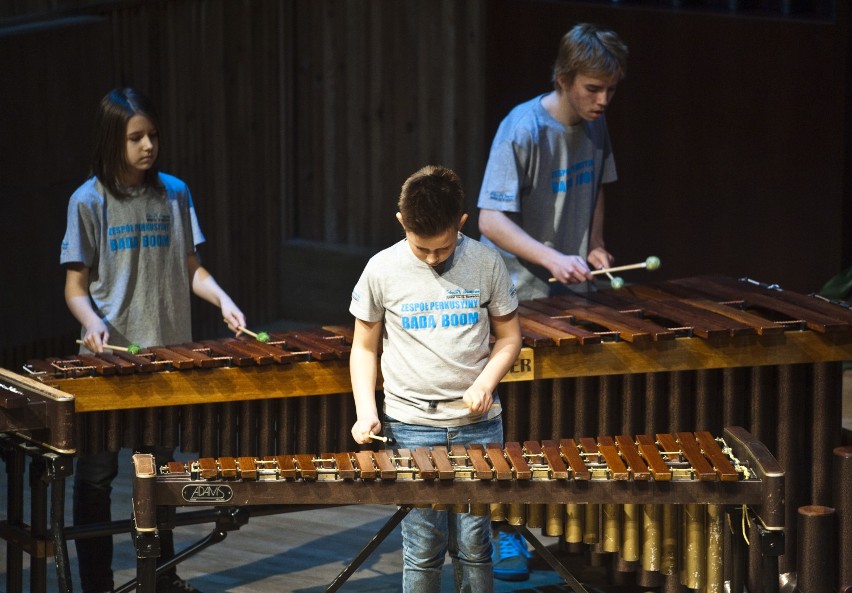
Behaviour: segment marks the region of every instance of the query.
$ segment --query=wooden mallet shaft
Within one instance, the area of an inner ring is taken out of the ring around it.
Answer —
[[[124,347],[107,344],[102,344],[103,348],[118,351],[126,352],[132,354],[137,354],[141,350],[140,346],[136,344],[132,344],[128,347]],[[83,345],[83,341],[78,339],[75,343]]]
[[[619,272],[629,270],[640,269],[648,267],[645,262],[633,264],[601,269],[591,270],[589,274],[593,275],[607,274],[609,277],[612,272]]]
[[[654,256],[650,256],[643,262],[632,264],[594,270],[590,271],[591,276],[605,274],[612,279],[611,273],[637,269],[646,268],[649,270],[656,270],[660,265],[660,259]],[[551,277],[548,281],[551,282],[557,282],[556,278]]]
[[[650,256],[643,262],[632,264],[590,271],[591,275],[605,274],[609,275],[609,273],[637,269],[646,268],[650,270],[656,270],[660,265],[660,261],[658,257]]]

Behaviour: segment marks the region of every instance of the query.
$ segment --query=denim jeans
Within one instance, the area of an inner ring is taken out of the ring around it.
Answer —
[[[438,593],[441,589],[441,574],[445,556],[448,551],[453,564],[456,591],[468,593],[491,593],[493,589],[493,574],[490,517],[433,510],[429,508],[413,508],[402,521],[403,555],[403,593]],[[388,419],[384,422],[384,435],[395,440],[393,448],[409,448],[474,444],[503,443],[502,419],[498,418],[464,426],[440,428],[408,424]]]

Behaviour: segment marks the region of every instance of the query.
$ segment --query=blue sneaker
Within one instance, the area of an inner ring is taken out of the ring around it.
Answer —
[[[530,577],[529,564],[530,553],[528,550],[526,542],[520,534],[512,532],[499,531],[492,543],[493,547],[492,557],[494,577],[501,580],[510,581],[517,581],[526,580]]]

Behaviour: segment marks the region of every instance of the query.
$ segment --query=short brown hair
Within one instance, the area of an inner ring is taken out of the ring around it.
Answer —
[[[564,75],[569,86],[578,74],[614,75],[621,79],[626,75],[626,65],[628,49],[616,33],[592,24],[582,23],[575,26],[562,37],[553,71],[552,80],[555,88],[559,90],[559,78]]]
[[[403,183],[398,203],[398,207],[405,230],[426,237],[437,236],[451,229],[456,230],[460,220],[465,213],[465,197],[460,178],[456,173],[446,167],[430,165],[422,168],[413,174]]]

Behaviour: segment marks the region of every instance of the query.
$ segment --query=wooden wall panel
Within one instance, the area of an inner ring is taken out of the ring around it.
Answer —
[[[574,22],[592,19],[619,30],[631,46],[630,71],[609,114],[621,180],[612,187],[607,227],[609,245],[622,264],[657,254],[664,262],[658,278],[713,272],[752,276],[799,290],[812,290],[848,262],[850,189],[843,156],[849,141],[849,15],[844,3],[834,19],[761,18],[616,4],[519,0],[399,2],[395,0],[131,0],[112,2],[18,0],[0,10],[0,69],[5,74],[0,101],[0,197],[9,207],[0,238],[5,253],[28,252],[2,261],[3,279],[12,279],[0,305],[0,366],[11,368],[38,344],[72,343],[77,327],[61,299],[63,274],[56,262],[69,194],[87,175],[89,126],[97,100],[111,87],[131,83],[149,92],[164,119],[163,168],[189,182],[209,244],[201,249],[205,263],[257,326],[283,318],[315,320],[309,301],[325,296],[344,316],[353,272],[365,256],[402,236],[394,215],[399,186],[410,173],[427,163],[441,163],[456,169],[464,181],[473,215],[465,231],[477,237],[474,207],[491,138],[499,120],[511,106],[547,89],[557,38]],[[311,245],[328,246],[338,263],[351,251],[351,265],[334,285],[334,269],[302,265],[310,259]],[[197,301],[193,329],[200,338],[224,333],[217,311]],[[653,280],[638,273],[627,280]],[[301,290],[312,282],[316,293]]]
[[[626,281],[649,281],[708,273],[747,276],[804,292],[815,291],[850,262],[842,244],[852,235],[852,223],[841,216],[852,195],[852,189],[843,183],[844,138],[849,136],[850,124],[843,121],[849,98],[844,92],[844,74],[848,69],[848,17],[844,12],[835,20],[800,20],[642,9],[566,2],[497,0],[489,5],[489,75],[486,96],[490,98],[486,129],[493,131],[510,106],[549,89],[549,77],[559,38],[577,21],[599,22],[618,31],[631,48],[627,78],[621,83],[607,115],[620,179],[607,188],[606,240],[618,263],[640,262],[650,255],[660,256],[663,265],[657,274],[633,273],[625,276]],[[520,55],[514,48],[522,44],[526,50]]]
[[[68,349],[73,343],[73,330],[78,327],[66,309],[63,296],[64,274],[59,265],[60,243],[64,234],[68,199],[75,188],[84,180],[89,163],[89,130],[97,102],[103,94],[103,81],[110,73],[110,53],[102,51],[102,41],[109,33],[109,21],[102,18],[86,18],[61,26],[39,29],[26,34],[0,35],[0,71],[2,75],[0,99],[0,200],[3,204],[3,214],[0,218],[0,279],[0,367],[21,368],[18,362],[38,353],[53,352],[63,342]],[[81,66],[80,56],[85,56],[85,66]]]
[[[287,259],[305,251],[285,248],[290,241],[352,247],[360,263],[367,251],[390,244],[402,235],[394,216],[397,191],[405,177],[427,162],[454,166],[466,181],[482,167],[481,98],[473,94],[482,88],[482,2],[297,2],[254,0],[185,0],[177,2],[139,1],[100,3],[79,14],[98,23],[95,33],[78,23],[68,27],[63,47],[53,46],[54,35],[37,36],[32,27],[18,28],[15,36],[0,37],[7,51],[26,51],[31,67],[11,70],[21,85],[7,97],[21,114],[49,113],[57,131],[41,139],[19,124],[8,124],[32,154],[46,150],[51,157],[74,154],[73,164],[60,172],[53,159],[26,158],[25,179],[48,179],[45,197],[55,205],[42,240],[31,256],[46,273],[30,306],[23,295],[10,295],[2,314],[19,319],[3,336],[1,365],[15,367],[37,338],[56,336],[72,352],[77,326],[62,302],[62,275],[56,256],[64,227],[64,211],[69,195],[86,176],[89,126],[98,99],[114,86],[133,85],[150,94],[162,117],[161,168],[189,182],[208,243],[200,249],[205,264],[257,326],[283,318],[309,318],[316,312],[299,292],[304,266]],[[226,331],[215,308],[196,300],[193,328],[196,337],[220,336]],[[22,224],[8,236],[12,244],[22,243],[29,214],[21,211]],[[345,316],[349,280],[332,296]],[[38,90],[38,68],[55,68],[58,74]],[[66,89],[67,79],[87,64],[99,65]],[[24,277],[27,263],[10,262],[9,277]],[[66,20],[65,6],[52,5],[53,25]],[[21,180],[2,180],[0,191],[7,196]],[[64,120],[77,121],[74,134],[65,134]],[[335,270],[313,269],[315,274],[334,277]],[[53,105],[68,94],[65,108],[57,111]],[[67,50],[58,61],[54,53]]]
[[[280,268],[277,249],[282,239],[281,229],[286,198],[281,193],[281,157],[283,145],[289,142],[285,90],[291,61],[287,39],[296,26],[288,3],[245,0],[225,2],[183,2],[133,6],[113,13],[118,80],[147,89],[159,106],[164,120],[163,168],[183,178],[190,184],[208,244],[200,248],[204,263],[254,323],[276,318]],[[201,302],[196,308],[195,334],[216,335],[224,331],[218,311]]]
[[[370,2],[300,2],[298,8],[296,100],[297,181],[300,196],[296,204],[294,235],[306,240],[382,247],[402,235],[394,216],[399,187],[407,176],[425,164],[442,164],[456,169],[473,193],[472,179],[482,166],[481,125],[481,99],[474,94],[481,85],[481,2],[438,1],[426,3]],[[473,92],[471,102],[462,97]]]

